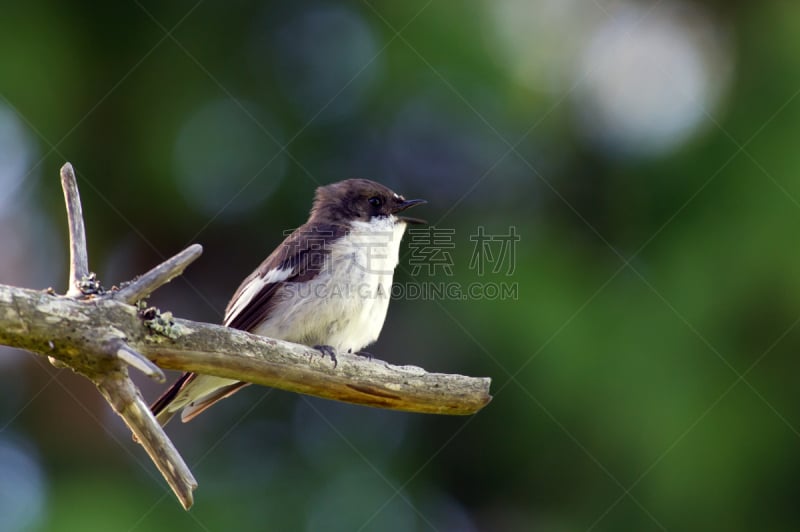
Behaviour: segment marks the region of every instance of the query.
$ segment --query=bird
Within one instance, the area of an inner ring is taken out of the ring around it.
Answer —
[[[241,284],[226,307],[223,325],[255,334],[311,346],[332,359],[335,368],[337,361],[336,354],[345,352],[368,355],[362,350],[377,340],[386,318],[395,268],[399,261],[399,246],[407,225],[426,221],[399,214],[407,209],[427,202],[421,199],[406,199],[380,183],[366,179],[347,179],[317,188],[308,220],[289,235]],[[249,383],[219,377],[186,372],[151,405],[152,412],[162,427],[180,411],[182,422],[188,422],[217,402],[234,394]]]

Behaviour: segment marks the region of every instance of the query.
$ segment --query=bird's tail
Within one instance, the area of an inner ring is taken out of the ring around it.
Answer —
[[[162,426],[166,425],[178,411],[182,409],[181,418],[182,422],[188,422],[217,402],[228,397],[249,383],[216,377],[191,373],[185,373],[151,405],[151,411]]]
[[[180,408],[182,405],[177,406],[173,404],[180,393],[190,382],[196,378],[196,374],[190,372],[185,373],[156,400],[150,407],[151,411],[161,426],[165,426]]]

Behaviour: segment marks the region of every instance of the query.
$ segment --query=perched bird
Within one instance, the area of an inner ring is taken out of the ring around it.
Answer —
[[[384,323],[389,303],[394,270],[398,262],[400,241],[408,223],[425,223],[421,220],[398,215],[407,208],[426,202],[419,199],[407,200],[381,184],[365,179],[349,179],[318,188],[308,221],[289,235],[242,283],[231,299],[225,312],[224,325],[256,334],[312,346],[336,361],[336,352],[357,353],[377,339]],[[187,422],[218,401],[231,395],[248,383],[212,376],[184,373],[150,408],[163,426],[181,409],[181,420]]]

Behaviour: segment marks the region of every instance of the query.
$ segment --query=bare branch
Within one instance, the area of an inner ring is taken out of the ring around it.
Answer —
[[[162,368],[204,373],[357,404],[414,412],[465,415],[475,413],[490,401],[489,379],[433,373],[411,366],[394,366],[383,361],[339,352],[337,366],[314,349],[301,345],[254,335],[219,325],[176,319],[154,333],[149,322],[138,315],[136,307],[109,298],[98,297],[92,304],[32,290],[0,285],[0,343],[53,357],[73,368],[90,368],[97,373],[97,359],[94,353],[108,353],[108,337],[125,337],[125,344]]]
[[[143,345],[137,343],[137,348],[161,367],[214,375],[345,402],[388,409],[420,413],[467,415],[475,413],[490,401],[488,378],[476,378],[450,374],[430,373],[416,366],[396,366],[375,358],[371,359],[359,355],[344,353],[337,353],[338,365],[308,346],[263,337],[216,325],[176,319],[172,331],[179,336],[174,340],[148,337]]]
[[[197,487],[197,483],[190,470],[141,397],[138,390],[124,371],[108,373],[96,381],[97,387],[115,411],[125,422],[135,436],[135,440],[141,444],[175,493],[184,508],[188,510],[193,504],[193,490]]]
[[[73,297],[79,297],[83,294],[79,287],[80,281],[89,275],[87,244],[81,203],[75,174],[72,165],[68,161],[62,167],[60,171],[61,180],[67,211],[70,242],[70,260],[69,283],[67,295]]]
[[[115,354],[121,361],[145,374],[149,377],[159,382],[165,382],[165,376],[162,370],[143,355],[122,342],[117,348]]]
[[[142,275],[115,293],[113,298],[132,304],[146,297],[157,289],[181,274],[187,266],[202,254],[202,246],[198,244],[193,244],[181,252]]]

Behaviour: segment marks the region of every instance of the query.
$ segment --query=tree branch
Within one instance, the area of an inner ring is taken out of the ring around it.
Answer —
[[[161,368],[195,372],[234,379],[345,402],[411,412],[465,415],[475,413],[490,401],[490,379],[432,373],[413,366],[395,366],[379,360],[339,352],[337,365],[310,347],[259,336],[217,325],[173,318],[170,313],[132,305],[179,274],[203,252],[199,244],[190,247],[116,291],[104,292],[89,271],[80,201],[72,167],[68,163],[60,170],[70,226],[70,286],[66,296],[0,284],[0,344],[19,348],[48,357],[92,380],[117,414],[121,416],[187,510],[192,505],[192,491],[197,485],[191,472],[142,399],[140,393],[127,374],[130,366],[157,380],[165,379]]]
[[[427,372],[415,366],[398,366],[353,354],[339,353],[337,366],[310,347],[251,334],[219,325],[167,317],[167,313],[149,315],[128,304],[103,296],[87,301],[52,295],[45,292],[0,285],[0,344],[24,349],[55,358],[73,369],[98,366],[98,352],[106,363],[117,360],[120,344],[125,351],[138,353],[161,368],[203,373],[356,404],[421,413],[467,415],[475,413],[488,403],[490,379]],[[102,375],[107,369],[101,364],[96,373]]]
[[[80,297],[83,293],[79,285],[89,274],[87,244],[81,202],[75,174],[72,165],[68,162],[62,166],[60,172],[61,182],[67,210],[70,241],[70,266],[67,296],[74,297]]]
[[[165,382],[165,375],[161,369],[143,355],[123,342],[120,342],[115,352],[116,357],[129,366],[137,369],[149,377],[159,382]]]
[[[345,353],[337,353],[337,365],[317,350],[303,345],[263,337],[216,325],[175,319],[175,328],[180,336],[174,340],[145,339],[145,345],[136,346],[161,367],[218,376],[355,404],[417,413],[467,415],[475,413],[489,402],[489,379],[428,372],[416,366],[396,366],[378,359]]]
[[[140,300],[145,298],[157,289],[183,273],[187,266],[202,254],[202,246],[193,244],[178,254],[152,269],[122,288],[114,294],[114,298],[127,303],[133,304]]]
[[[133,433],[135,440],[141,443],[151,457],[159,457],[153,460],[157,467],[185,508],[190,508],[193,502],[192,491],[197,487],[197,483],[188,467],[153,415],[137,389],[125,372],[113,372],[101,377],[96,383],[99,390],[117,414],[121,416]]]

